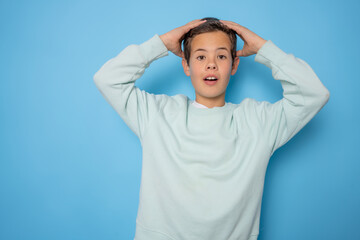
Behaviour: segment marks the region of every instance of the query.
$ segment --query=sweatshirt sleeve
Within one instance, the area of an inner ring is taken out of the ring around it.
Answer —
[[[275,80],[280,80],[283,90],[283,98],[274,104],[267,102],[256,102],[255,110],[263,128],[268,138],[270,144],[271,154],[277,149],[283,145],[288,141],[306,125],[322,108],[328,102],[329,96],[329,92],[319,79],[310,66],[304,61],[291,54],[285,53],[269,39],[259,50],[255,57],[255,61],[264,64],[272,70],[272,75]]]
[[[158,112],[163,101],[164,102],[167,96],[163,94],[157,95],[145,92],[134,85],[136,80],[144,74],[146,68],[155,60],[168,55],[168,50],[157,34],[150,39],[139,45],[134,44],[127,47],[123,50],[115,57],[106,62],[94,75],[94,81],[97,87],[103,96],[116,111],[130,128],[138,137],[141,140],[150,122]]]

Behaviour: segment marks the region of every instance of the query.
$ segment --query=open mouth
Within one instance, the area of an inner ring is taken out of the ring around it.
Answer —
[[[203,80],[207,81],[215,81],[218,79],[215,77],[208,77]]]
[[[218,79],[216,77],[210,76],[212,77],[208,77],[204,78],[205,83],[208,85],[214,85],[217,81]]]

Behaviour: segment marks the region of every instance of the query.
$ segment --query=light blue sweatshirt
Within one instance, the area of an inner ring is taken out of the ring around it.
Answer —
[[[103,95],[134,133],[139,137],[143,150],[142,173],[139,204],[136,225],[135,240],[252,240],[258,237],[261,204],[265,175],[269,159],[276,150],[290,139],[313,118],[328,101],[329,93],[306,62],[282,51],[269,39],[255,55],[255,61],[263,64],[272,69],[273,78],[280,81],[284,90],[282,99],[275,103],[259,102],[253,99],[245,99],[239,104],[225,103],[223,107],[199,108],[193,105],[191,100],[185,95],[170,96],[163,94],[157,95],[145,92],[134,85],[135,81],[142,76],[145,70],[154,60],[168,55],[168,51],[157,34],[147,41],[139,45],[130,45],[114,58],[105,63],[94,77],[95,84]]]

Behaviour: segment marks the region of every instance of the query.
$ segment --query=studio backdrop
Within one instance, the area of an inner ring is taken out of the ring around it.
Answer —
[[[0,239],[13,240],[47,239],[58,240],[70,239],[83,240],[109,239],[130,240],[134,237],[141,176],[142,149],[139,140],[104,98],[94,84],[93,77],[102,65],[130,44],[140,44],[157,34],[161,35],[192,20],[207,17],[214,17],[239,23],[265,39],[270,40],[283,50],[307,62],[330,92],[330,102],[292,140],[275,152],[268,165],[263,196],[259,240],[349,240],[360,239],[358,228],[360,224],[360,166],[359,141],[360,131],[359,92],[360,80],[357,70],[360,66],[359,43],[360,2],[355,0],[316,1],[312,0],[292,1],[283,0],[165,1],[104,1],[92,0],[40,1],[0,1],[0,70]],[[281,84],[273,79],[269,68],[254,61],[255,55],[241,59],[237,73],[230,79],[225,101],[237,104],[247,97],[273,103],[282,98]],[[194,100],[195,95],[190,79],[183,72],[180,58],[169,52],[168,56],[154,61],[135,85],[151,93],[172,95],[183,94]],[[238,50],[244,42],[238,37]]]

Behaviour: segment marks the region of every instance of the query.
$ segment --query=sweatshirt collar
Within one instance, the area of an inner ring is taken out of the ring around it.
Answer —
[[[204,105],[199,103],[195,100],[191,103],[196,107],[201,108],[208,108],[208,107]]]
[[[226,111],[231,109],[233,105],[232,103],[227,102],[226,101],[224,106],[220,107],[207,108],[206,106],[204,107],[195,106],[195,104],[199,104],[200,103],[196,103],[194,104],[195,101],[187,97],[188,103],[188,109],[189,113],[191,113],[199,115],[207,115],[208,117],[209,113],[211,115],[216,114],[220,112]]]

